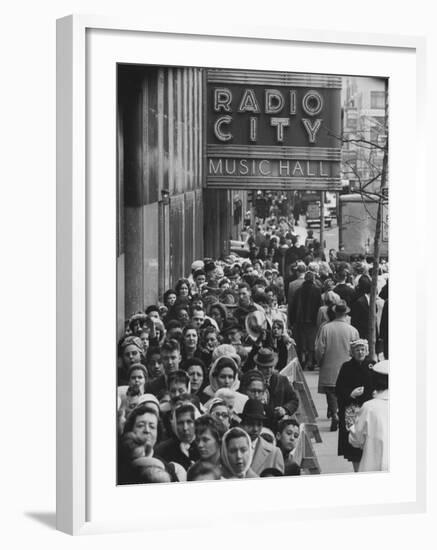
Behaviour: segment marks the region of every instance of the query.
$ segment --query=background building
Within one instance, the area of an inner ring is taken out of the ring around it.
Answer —
[[[339,240],[347,253],[361,253],[368,254],[373,252],[373,238],[375,233],[378,196],[381,191],[381,176],[383,167],[384,149],[387,139],[387,130],[386,107],[388,90],[386,88],[388,84],[387,79],[367,77],[343,77],[342,100],[343,129],[342,138],[342,176],[343,190],[339,203]],[[382,254],[388,256],[388,207],[384,206],[383,210],[382,243]]]

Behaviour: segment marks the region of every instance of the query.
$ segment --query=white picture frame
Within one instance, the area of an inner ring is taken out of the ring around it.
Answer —
[[[328,32],[324,33],[289,28],[234,27],[230,30],[219,24],[173,27],[119,19],[75,15],[58,20],[57,31],[57,529],[72,534],[147,529],[166,529],[171,515],[173,526],[203,527],[221,519],[219,511],[210,510],[210,517],[200,510],[190,518],[180,507],[184,501],[203,502],[209,491],[214,491],[217,505],[238,496],[251,502],[259,492],[258,482],[226,482],[211,486],[207,484],[182,484],[178,487],[111,487],[111,496],[104,492],[105,477],[99,475],[100,486],[95,484],[98,460],[91,450],[96,444],[107,453],[110,471],[114,450],[110,447],[115,438],[112,416],[97,437],[96,424],[101,420],[95,403],[101,399],[101,411],[114,410],[113,379],[106,381],[110,393],[103,391],[95,400],[96,374],[99,370],[95,342],[111,337],[107,358],[115,355],[115,322],[111,325],[115,311],[114,274],[107,273],[115,247],[115,187],[109,183],[115,180],[115,112],[115,60],[166,65],[223,66],[244,62],[244,68],[277,69],[338,74],[364,74],[390,77],[394,83],[390,115],[390,130],[394,137],[390,146],[390,181],[401,182],[390,190],[391,209],[390,215],[393,256],[391,263],[394,282],[391,295],[401,295],[401,284],[396,283],[396,266],[402,263],[396,248],[397,234],[402,226],[402,211],[411,204],[402,196],[406,177],[416,181],[416,194],[426,193],[423,154],[424,109],[421,98],[425,77],[425,40],[419,37]],[[408,330],[396,323],[396,336],[405,346],[401,354],[395,348],[390,362],[414,365],[409,387],[416,389],[411,398],[411,414],[403,420],[403,428],[417,436],[410,445],[411,461],[401,489],[395,463],[390,473],[337,477],[336,486],[352,484],[368,495],[331,504],[321,498],[332,490],[332,476],[306,476],[294,482],[293,491],[303,494],[320,490],[319,501],[312,504],[304,499],[291,503],[285,498],[273,504],[268,496],[275,492],[275,480],[263,480],[263,504],[240,514],[239,522],[272,521],[289,517],[292,510],[294,519],[323,518],[334,516],[424,511],[426,502],[426,402],[425,398],[426,376],[424,314],[425,288],[418,286],[413,272],[411,287],[416,290],[415,299],[405,306],[416,330]],[[408,393],[403,378],[394,374],[392,388],[391,449],[399,448],[397,413]],[[162,517],[157,513],[133,513],[140,490],[147,491],[158,504],[170,493],[176,505]],[[115,508],[104,510],[100,503],[122,496],[126,503],[126,491],[135,492],[131,513],[124,517]],[[397,136],[401,127],[410,130],[409,165],[400,173],[405,146]],[[426,221],[416,218],[418,224],[401,238],[406,246],[416,243]],[[400,126],[398,118],[402,92],[410,100],[408,113]],[[279,52],[287,48],[302,54],[296,62],[284,61]],[[210,63],[202,65],[199,42],[208,46]],[[105,319],[100,327],[96,322],[96,312],[105,307]],[[374,497],[371,490],[379,485],[384,486],[383,496]],[[396,84],[402,70],[406,81],[403,91]],[[402,310],[395,303],[391,319],[398,319]],[[146,39],[154,48],[138,47]],[[106,112],[108,128],[99,123]],[[424,251],[418,248],[418,265]],[[320,52],[330,54],[320,61]],[[104,303],[104,296],[114,296]],[[96,93],[100,100],[96,109]]]

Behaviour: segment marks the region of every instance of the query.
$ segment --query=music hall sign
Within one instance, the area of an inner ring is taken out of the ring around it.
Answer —
[[[276,72],[209,69],[207,73],[207,187],[216,188],[255,189],[277,189],[288,190],[299,189],[336,191],[341,189],[340,172],[341,151],[339,138],[341,133],[341,77],[334,76]]]

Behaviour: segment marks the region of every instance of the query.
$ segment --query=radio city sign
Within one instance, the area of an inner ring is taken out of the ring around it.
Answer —
[[[331,190],[340,189],[340,146],[338,138],[341,132],[341,111],[340,107],[341,77],[271,72],[209,69],[207,76],[207,187],[261,188]]]

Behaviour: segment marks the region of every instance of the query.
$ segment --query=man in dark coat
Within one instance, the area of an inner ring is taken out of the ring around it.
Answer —
[[[162,458],[168,462],[174,462],[180,464],[186,471],[196,461],[200,458],[195,442],[195,430],[194,423],[196,412],[195,406],[189,402],[178,407],[174,411],[174,424],[173,428],[176,433],[173,437],[161,443],[156,446],[154,454]]]
[[[303,284],[298,289],[295,294],[291,308],[289,308],[289,323],[296,326],[296,332],[297,352],[301,363],[304,369],[314,370],[315,366],[314,349],[317,330],[317,314],[322,304],[321,295],[321,290],[315,285],[315,276],[313,272],[309,271],[305,273]]]
[[[347,271],[340,269],[337,273],[336,277],[338,282],[334,288],[334,292],[339,295],[341,299],[346,301],[349,308],[352,304],[356,298],[356,294],[354,289],[350,286],[346,284]]]
[[[161,391],[168,389],[168,377],[174,372],[178,370],[182,359],[179,342],[172,339],[164,343],[161,349],[161,358],[164,368],[164,373],[150,382],[147,386],[147,392],[156,395]]]
[[[290,383],[288,378],[274,371],[278,358],[276,354],[269,348],[260,348],[254,359],[255,364],[257,369],[263,374],[269,396],[267,407],[268,411],[271,411],[277,422],[286,415],[292,416],[298,408],[299,404],[299,400]]]
[[[263,224],[265,219],[268,215],[268,204],[266,199],[263,195],[261,191],[257,191],[257,193],[256,198],[254,202],[256,215],[260,220]]]
[[[248,313],[259,310],[262,310],[261,306],[257,306],[252,299],[252,292],[251,288],[249,284],[245,282],[238,284],[238,305],[235,309],[233,315],[242,329],[246,328],[245,327],[245,319]]]
[[[359,280],[357,289],[360,296],[356,301],[352,303],[351,310],[351,323],[358,331],[361,338],[369,340],[370,329],[369,324],[369,309],[371,282],[367,276],[362,275]],[[376,330],[376,335],[378,335],[378,330]]]

